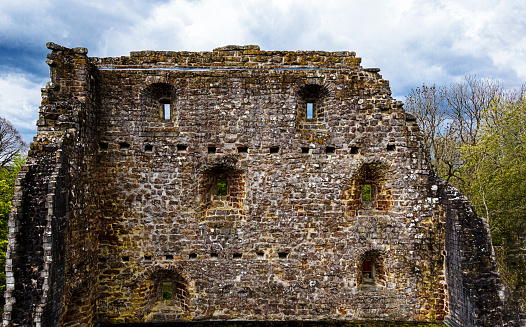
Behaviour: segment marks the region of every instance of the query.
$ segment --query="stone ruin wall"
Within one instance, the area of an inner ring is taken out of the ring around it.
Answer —
[[[445,320],[464,326],[516,326],[518,319],[498,295],[502,287],[495,268],[488,228],[463,197],[436,177],[423,152],[415,119],[403,111],[402,103],[392,99],[389,86],[376,69],[364,69],[353,52],[288,52],[262,51],[256,46],[229,46],[209,52],[132,52],[128,58],[89,58],[84,48],[68,49],[51,43],[47,62],[51,70],[51,81],[44,90],[37,135],[32,145],[27,164],[19,178],[10,225],[7,287],[4,326],[86,326],[144,322],[249,320],[266,321],[359,321],[363,320],[441,323]],[[371,201],[365,201],[362,194],[363,185],[371,185]],[[366,278],[364,260],[374,267],[374,278]],[[226,181],[226,195],[217,193],[217,183]],[[307,102],[314,105],[314,118],[306,117]],[[172,299],[163,300],[162,289],[168,289]],[[164,117],[164,104],[170,107],[169,120]]]

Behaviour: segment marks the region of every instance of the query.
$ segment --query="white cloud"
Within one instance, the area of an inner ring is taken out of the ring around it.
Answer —
[[[36,122],[38,118],[38,109],[41,99],[40,89],[45,85],[46,80],[36,82],[24,75],[11,73],[0,75],[0,116],[10,121],[13,125],[23,136],[25,141],[29,142],[36,133]]]
[[[400,97],[421,84],[445,84],[456,81],[468,74],[498,79],[510,86],[520,85],[526,81],[526,2],[517,0],[394,0],[220,0],[171,0],[157,1],[135,0],[79,0],[75,1],[57,0],[22,0],[18,2],[0,2],[0,55],[2,50],[2,40],[14,40],[21,44],[33,42],[42,47],[47,40],[67,46],[88,46],[90,56],[122,56],[136,50],[172,50],[209,51],[216,47],[231,44],[259,44],[263,50],[352,50],[363,59],[363,67],[381,67],[383,76],[390,81],[395,96]]]

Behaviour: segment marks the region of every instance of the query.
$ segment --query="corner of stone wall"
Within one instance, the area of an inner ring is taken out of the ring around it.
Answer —
[[[46,61],[50,67],[50,80],[42,91],[42,103],[40,108],[37,135],[31,144],[26,166],[22,170],[17,180],[9,224],[9,240],[6,266],[8,273],[5,312],[3,318],[3,326],[55,326],[59,324],[63,309],[63,292],[67,281],[66,248],[70,208],[69,198],[72,176],[82,169],[75,167],[84,147],[78,145],[82,140],[81,135],[90,135],[92,127],[90,123],[94,116],[92,88],[93,70],[85,48],[69,49],[49,42],[47,46],[51,51]]]

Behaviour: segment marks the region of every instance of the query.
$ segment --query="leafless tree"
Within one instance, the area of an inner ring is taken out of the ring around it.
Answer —
[[[23,140],[19,133],[9,121],[1,117],[0,118],[0,167],[4,168],[8,166],[12,162],[14,158],[27,148],[27,144]]]
[[[501,85],[497,81],[486,79],[478,79],[473,76],[466,76],[462,82],[452,84],[448,86],[423,86],[412,90],[406,98],[406,109],[415,115],[423,134],[425,146],[431,156],[431,162],[439,175],[447,181],[462,189],[462,185],[469,182],[469,177],[461,170],[463,163],[459,148],[464,145],[472,145],[476,144],[482,122],[482,114],[484,109],[489,107],[494,100],[500,98],[505,94]]]

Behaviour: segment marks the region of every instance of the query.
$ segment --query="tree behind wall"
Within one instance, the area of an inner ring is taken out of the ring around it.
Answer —
[[[487,218],[491,229],[501,275],[507,284],[514,298],[526,309],[526,267],[524,251],[525,247],[526,209],[526,136],[525,128],[526,116],[526,93],[524,89],[517,91],[505,91],[497,81],[466,77],[464,81],[446,86],[424,86],[412,90],[406,100],[406,108],[415,115],[424,135],[424,144],[430,156],[430,160],[439,176],[459,189],[474,205],[479,215]]]
[[[9,166],[17,156],[25,150],[27,146],[20,135],[20,134],[9,121],[1,117],[0,118],[0,167],[4,168]]]
[[[11,201],[13,197],[14,187],[14,182],[24,162],[21,156],[22,152],[26,149],[27,145],[22,139],[19,133],[8,120],[0,117],[0,312],[3,312],[4,298],[4,294],[6,287],[6,279],[5,270],[7,243],[8,225],[9,214],[11,209]]]

